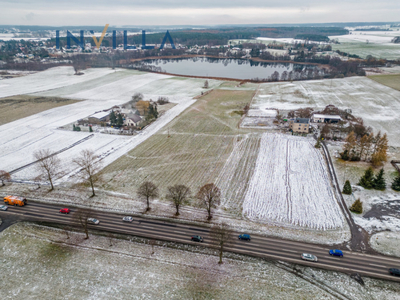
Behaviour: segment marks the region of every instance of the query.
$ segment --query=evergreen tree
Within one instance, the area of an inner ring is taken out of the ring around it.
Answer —
[[[121,126],[123,125],[123,118],[121,114],[118,114],[118,118],[116,124],[116,125],[120,127]]]
[[[154,106],[154,110],[153,114],[156,119],[158,118],[158,116],[157,105]]]
[[[361,203],[360,199],[357,199],[350,208],[350,212],[351,211],[355,213],[362,213],[363,209],[362,202]]]
[[[110,113],[109,117],[111,125],[115,125],[117,123],[117,119],[115,114],[113,110],[110,112]]]
[[[367,189],[369,189],[373,188],[374,185],[373,180],[374,175],[373,172],[372,167],[369,167],[365,172],[363,176],[362,178],[361,176],[359,183],[357,184]]]
[[[350,184],[349,180],[346,180],[345,184],[343,188],[343,192],[341,193],[349,195],[352,193],[352,188]]]
[[[400,191],[400,173],[399,173],[392,183],[391,188],[392,186],[392,189],[396,191]]]
[[[384,190],[386,189],[386,183],[384,177],[383,178],[384,173],[384,169],[382,168],[379,172],[377,176],[375,177],[373,181],[374,189],[383,191]]]
[[[146,120],[152,120],[150,119],[154,118],[154,108],[152,104],[150,104],[148,108],[148,112],[146,118]]]

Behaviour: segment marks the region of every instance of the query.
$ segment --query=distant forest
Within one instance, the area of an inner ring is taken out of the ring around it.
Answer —
[[[230,39],[250,39],[258,37],[283,38],[295,38],[308,39],[318,41],[329,41],[328,35],[343,35],[348,34],[348,30],[337,27],[260,27],[258,28],[232,28],[213,30],[175,30],[170,32],[175,44],[184,44],[188,46],[201,45],[226,45]],[[160,44],[166,32],[160,32],[162,33],[157,33],[146,35],[146,42],[149,44]],[[130,37],[128,42],[138,45],[141,45],[141,35]]]

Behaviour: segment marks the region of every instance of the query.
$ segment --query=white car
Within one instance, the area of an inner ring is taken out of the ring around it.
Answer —
[[[124,216],[122,220],[125,222],[132,222],[133,221],[133,217],[129,216],[125,216],[125,218]]]
[[[88,223],[91,223],[97,225],[101,222],[100,221],[94,218],[89,218],[87,219]]]
[[[314,255],[306,253],[303,253],[301,256],[302,259],[304,260],[317,262],[317,257]]]
[[[8,208],[8,207],[4,205],[0,205],[0,210],[6,211]]]

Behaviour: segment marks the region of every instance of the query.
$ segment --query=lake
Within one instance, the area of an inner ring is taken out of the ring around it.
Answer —
[[[201,58],[168,59],[158,59],[144,60],[133,64],[133,67],[139,69],[188,76],[219,77],[237,79],[269,79],[275,72],[276,77],[279,72],[279,79],[282,75],[286,70],[287,76],[293,76],[290,78],[284,78],[284,80],[291,79],[305,79],[309,76],[322,75],[322,70],[316,66],[292,63],[257,62],[245,59],[231,59]]]

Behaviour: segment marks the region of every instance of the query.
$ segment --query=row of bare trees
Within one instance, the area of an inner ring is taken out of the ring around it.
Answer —
[[[207,219],[210,220],[212,217],[212,209],[216,208],[220,203],[221,194],[220,190],[214,183],[210,183],[205,185],[200,188],[195,197],[198,201],[198,205],[206,209],[208,215]],[[177,185],[167,187],[167,193],[165,197],[166,199],[170,200],[176,211],[175,215],[178,216],[180,214],[179,210],[181,206],[189,203],[192,198],[190,188],[184,185],[180,184],[175,184]],[[146,201],[146,211],[150,211],[150,200],[159,197],[159,189],[152,181],[147,181],[142,183],[137,192],[137,195],[142,199]]]
[[[61,161],[56,152],[47,149],[37,150],[33,155],[36,163],[35,166],[39,174],[35,179],[36,182],[45,181],[49,183],[51,188],[50,190],[54,190],[54,180],[61,177],[66,174]],[[95,196],[94,184],[101,178],[97,175],[101,168],[101,162],[92,150],[82,150],[78,156],[71,161],[79,170],[78,174],[77,174],[82,182],[86,182],[90,185],[92,192],[92,196]],[[11,180],[11,174],[3,170],[0,170],[0,179],[3,187],[6,182]]]

